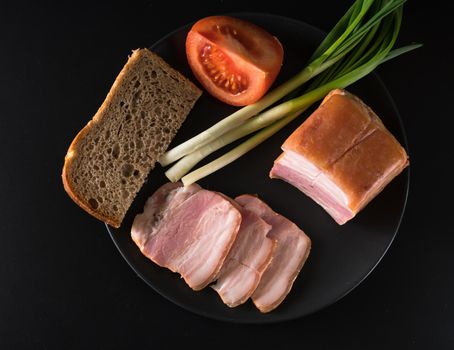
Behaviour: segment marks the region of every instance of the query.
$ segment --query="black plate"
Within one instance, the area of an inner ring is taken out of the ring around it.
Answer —
[[[280,153],[280,146],[289,135],[304,119],[300,118],[279,133],[239,160],[200,182],[203,187],[222,192],[232,197],[245,193],[259,194],[274,210],[286,216],[302,228],[312,239],[312,252],[286,300],[273,312],[262,315],[250,301],[239,307],[231,309],[224,305],[216,293],[209,288],[198,292],[192,291],[178,275],[156,265],[142,255],[130,238],[130,229],[134,216],[142,211],[145,200],[160,186],[166,182],[162,169],[157,165],[131,207],[122,226],[118,229],[107,228],[122,255],[137,274],[155,290],[163,296],[184,308],[200,315],[221,320],[246,323],[267,323],[292,319],[306,315],[334,303],[360,284],[379,262],[389,247],[398,229],[405,207],[409,181],[409,172],[408,168],[388,185],[383,192],[352,220],[340,227],[324,210],[295,188],[279,180],[269,180],[268,173],[274,160]],[[323,37],[323,33],[314,27],[295,20],[272,15],[256,14],[238,14],[237,16],[258,24],[279,38],[285,48],[285,58],[278,84],[299,71]],[[401,120],[390,95],[377,75],[372,74],[348,89],[359,96],[380,115],[384,123],[406,148],[406,138]],[[204,92],[172,144],[178,144],[232,112],[234,108],[221,104]],[[155,51],[194,82],[196,81],[187,64],[184,48],[185,37],[190,26],[188,25],[170,34],[151,47]]]

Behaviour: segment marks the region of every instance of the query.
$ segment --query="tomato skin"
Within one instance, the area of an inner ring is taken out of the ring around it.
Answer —
[[[240,19],[226,16],[210,16],[202,19],[195,23],[189,32],[186,39],[186,51],[188,62],[195,76],[207,91],[216,98],[228,104],[236,106],[243,106],[251,104],[260,99],[269,89],[279,73],[283,60],[283,48],[278,39],[256,25]]]

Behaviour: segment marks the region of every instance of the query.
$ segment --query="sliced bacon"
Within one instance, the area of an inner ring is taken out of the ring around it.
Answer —
[[[157,264],[181,275],[192,289],[199,290],[215,281],[213,287],[228,306],[233,307],[240,305],[250,298],[261,312],[268,312],[276,308],[284,299],[291,289],[294,281],[308,256],[311,243],[308,237],[293,223],[284,217],[274,212],[258,198],[248,195],[243,195],[234,200],[220,193],[205,190],[196,184],[183,188],[181,184],[167,183],[160,188],[147,200],[143,213],[137,215],[133,223],[131,234],[132,238],[144,255]]]
[[[180,274],[192,289],[199,290],[209,284],[218,273],[237,235],[241,221],[241,214],[230,201],[217,193],[194,187],[183,188],[179,185],[175,187],[167,183],[148,200],[144,213],[133,221],[132,236],[144,255],[157,264]]]
[[[195,184],[185,187],[183,187],[181,182],[174,183],[170,182],[160,187],[146,202],[143,213],[136,215],[131,230],[131,235],[133,240],[142,251],[148,239],[156,233],[161,223],[161,221],[169,212],[168,208],[174,208],[183,202],[188,198],[201,189],[200,185]]]
[[[276,246],[274,250],[272,260],[262,276],[258,287],[252,295],[252,299],[257,308],[264,313],[271,311],[281,304],[290,291],[296,278],[297,277],[309,254],[311,246],[311,241],[305,233],[292,222],[283,216],[276,213],[265,203],[255,196],[249,195],[243,195],[234,199],[246,209],[252,211],[263,219],[272,226],[272,230],[268,233],[268,237],[276,241]]]
[[[235,307],[247,301],[256,289],[260,281],[262,275],[271,261],[273,251],[276,242],[266,236],[272,227],[268,224],[256,214],[244,208],[240,208],[242,219],[241,225],[236,239],[230,251],[218,276],[216,285],[211,286],[217,291],[224,303],[230,307]]]

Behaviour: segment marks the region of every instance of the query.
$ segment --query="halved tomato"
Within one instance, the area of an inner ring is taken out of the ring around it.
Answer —
[[[249,22],[228,16],[211,16],[200,20],[194,24],[187,36],[186,43],[186,52],[189,64],[195,76],[209,93],[223,102],[237,106],[244,106],[255,102],[263,96],[277,77],[283,61],[283,48],[278,39],[263,29]]]

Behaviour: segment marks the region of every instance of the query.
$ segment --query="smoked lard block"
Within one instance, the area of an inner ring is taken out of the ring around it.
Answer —
[[[296,187],[323,207],[334,219],[339,224],[343,224],[350,220],[393,180],[409,163],[406,151],[386,128],[378,116],[360,99],[344,90],[336,89],[327,95],[317,110],[298,128],[290,136],[282,146],[283,153],[276,159],[270,173],[270,177],[284,180]]]

